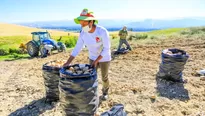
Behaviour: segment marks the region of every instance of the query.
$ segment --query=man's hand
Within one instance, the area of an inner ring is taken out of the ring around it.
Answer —
[[[70,65],[71,64],[67,62],[62,66],[65,67],[66,67]]]
[[[92,67],[97,68],[97,66],[99,62],[102,58],[103,58],[100,54],[96,60],[92,62],[91,66],[94,66]]]
[[[98,61],[96,60],[92,62],[91,67],[92,65],[95,69],[97,67],[98,63]]]

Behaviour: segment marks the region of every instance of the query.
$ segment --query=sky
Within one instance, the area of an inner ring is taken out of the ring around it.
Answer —
[[[99,19],[129,19],[134,20],[155,19],[170,19],[190,17],[205,17],[205,0],[31,0],[0,0],[0,22],[12,23],[21,22],[49,21],[60,20],[72,20],[76,17],[79,16],[83,8],[87,8],[94,12],[94,16]]]

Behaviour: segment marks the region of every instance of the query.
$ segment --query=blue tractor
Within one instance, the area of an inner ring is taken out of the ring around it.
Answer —
[[[27,43],[27,51],[30,56],[33,57],[39,56],[39,52],[40,52],[40,56],[43,57],[47,57],[48,54],[51,54],[51,51],[55,50],[59,50],[57,51],[60,52],[66,51],[66,47],[64,43],[60,42],[56,42],[55,40],[51,39],[50,34],[47,32],[33,32],[31,33],[32,35],[32,40]]]

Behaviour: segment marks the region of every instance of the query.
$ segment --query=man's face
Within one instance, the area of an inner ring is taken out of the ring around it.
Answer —
[[[90,24],[89,21],[81,20],[80,19],[80,23],[82,27],[84,27],[88,25],[90,26],[88,27],[91,27],[93,22],[94,21],[90,21]]]
[[[123,30],[126,30],[126,27],[123,27]]]

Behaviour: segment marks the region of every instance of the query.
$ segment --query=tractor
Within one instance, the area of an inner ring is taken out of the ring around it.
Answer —
[[[27,50],[28,54],[32,57],[35,57],[39,55],[39,51],[40,52],[40,56],[43,57],[47,57],[49,53],[50,54],[51,54],[53,50],[58,50],[58,52],[61,52],[66,51],[66,47],[64,43],[60,42],[57,42],[50,37],[50,33],[46,32],[33,32],[31,33],[32,35],[32,40],[30,41],[26,44],[27,46]]]

